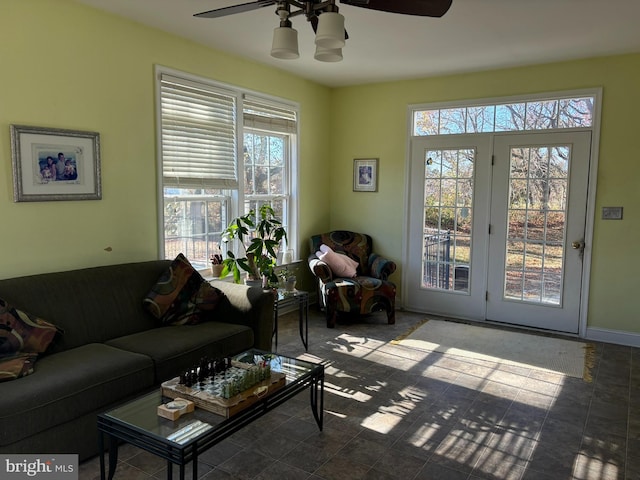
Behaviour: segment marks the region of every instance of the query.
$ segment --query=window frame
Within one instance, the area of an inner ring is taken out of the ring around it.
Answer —
[[[453,135],[498,134],[512,132],[528,132],[532,133],[541,131],[548,132],[559,131],[582,130],[587,129],[599,132],[599,120],[602,98],[601,88],[588,88],[572,90],[499,97],[468,99],[453,101],[414,104],[408,105],[408,121],[409,139],[416,138]],[[492,107],[496,109],[506,105],[523,103],[528,104],[549,101],[559,101],[582,98],[591,97],[594,103],[591,119],[591,126],[560,126],[549,128],[526,128],[527,117],[522,120],[526,123],[524,128],[512,129],[500,129],[494,124],[491,130],[484,130],[480,132],[467,132],[466,127],[468,120],[464,115],[465,131],[455,132],[432,133],[416,134],[416,114],[421,112],[438,111],[439,117],[445,111],[450,111],[472,109],[480,107]]]
[[[222,89],[234,94],[236,99],[236,168],[238,180],[237,189],[223,189],[221,195],[194,195],[188,197],[204,201],[223,197],[227,199],[227,211],[222,213],[228,220],[244,214],[245,203],[251,198],[245,192],[244,138],[245,132],[262,132],[266,134],[283,135],[288,138],[288,148],[285,154],[286,174],[283,178],[285,193],[267,196],[271,198],[278,197],[286,198],[282,221],[287,228],[288,243],[286,248],[293,248],[295,258],[298,251],[298,224],[299,146],[300,116],[298,103],[209,79],[162,66],[156,65],[155,70],[156,102],[156,122],[157,174],[156,178],[158,205],[157,211],[158,233],[158,254],[160,259],[166,259],[165,236],[165,204],[163,168],[162,94],[160,86],[162,75],[166,75],[183,80],[188,83],[199,83],[215,89]],[[258,127],[246,127],[243,123],[245,98],[260,101],[278,108],[290,111],[295,115],[295,131],[278,132]],[[202,261],[193,261],[194,265],[201,273],[210,275],[208,262],[205,258],[206,265],[202,267]],[[228,246],[234,253],[238,253],[238,245]],[[251,199],[268,197],[263,195],[257,195]]]

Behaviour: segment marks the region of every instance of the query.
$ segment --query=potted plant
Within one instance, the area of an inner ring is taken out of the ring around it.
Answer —
[[[276,264],[277,250],[282,241],[287,241],[287,234],[280,220],[275,217],[275,212],[269,203],[265,203],[260,208],[257,214],[253,209],[245,215],[233,219],[224,231],[221,239],[225,244],[234,239],[238,240],[245,254],[244,257],[236,256],[231,250],[227,250],[227,258],[223,260],[223,270],[219,276],[223,277],[231,273],[236,283],[241,283],[241,271],[247,272],[249,279],[260,280],[264,288],[269,284],[277,284],[278,280],[274,270]],[[251,236],[252,230],[254,235],[247,247],[244,240]]]
[[[278,271],[278,276],[280,279],[281,286],[285,291],[290,292],[295,290],[296,281],[296,277],[295,273],[296,267],[290,269],[290,265],[285,265]]]
[[[216,243],[213,252],[210,257],[211,268],[211,272],[214,277],[219,277],[223,269],[223,257],[221,252],[219,248]]]

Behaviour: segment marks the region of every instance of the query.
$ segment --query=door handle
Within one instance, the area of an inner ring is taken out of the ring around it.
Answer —
[[[585,245],[585,244],[583,240],[578,240],[580,241],[572,241],[571,245],[573,249],[579,250],[579,256],[582,261],[583,257]]]

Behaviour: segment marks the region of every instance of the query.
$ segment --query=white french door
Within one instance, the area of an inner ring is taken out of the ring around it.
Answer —
[[[405,309],[433,313],[471,319],[484,319],[485,309],[489,206],[491,159],[491,135],[486,134],[422,137],[412,139],[409,189],[408,258],[404,265],[405,277],[403,284]]]
[[[590,132],[558,132],[460,135],[414,138],[411,142],[407,255],[404,286],[404,301],[406,309],[477,320],[487,320],[577,334],[580,320],[582,264],[591,137]]]
[[[492,232],[490,236],[487,307],[486,318],[491,320],[570,333],[578,333],[580,311],[588,179],[591,137],[590,132],[564,132],[560,133],[526,134],[496,136],[494,144],[495,159],[491,207],[491,220]]]

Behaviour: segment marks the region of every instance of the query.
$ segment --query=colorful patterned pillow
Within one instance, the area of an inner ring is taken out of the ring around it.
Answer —
[[[201,285],[198,291],[194,296],[193,300],[199,311],[208,312],[215,310],[220,303],[225,297],[224,293],[219,289],[211,285],[210,283],[205,281]]]
[[[203,281],[198,289],[189,300],[188,305],[184,311],[178,313],[171,322],[172,325],[191,325],[203,322],[211,318],[213,312],[217,307],[221,300],[225,297],[223,292],[209,284],[207,281]]]
[[[32,373],[34,369],[34,364],[38,355],[37,353],[20,353],[14,355],[4,356],[0,357],[0,382],[12,380],[23,377]]]
[[[153,316],[157,318],[165,325],[199,324],[205,318],[204,311],[211,311],[216,307],[223,295],[221,291],[213,287],[201,277],[181,252],[171,264],[167,271],[163,273],[147,295],[143,300],[143,305]]]
[[[58,327],[42,319],[13,307],[4,300],[0,299],[0,356],[9,355],[20,353],[40,353],[44,352],[57,334],[63,332]]]
[[[204,280],[181,252],[174,260],[169,267],[160,277],[143,300],[143,305],[150,313],[164,324],[170,324],[193,307],[189,305],[191,298]]]

